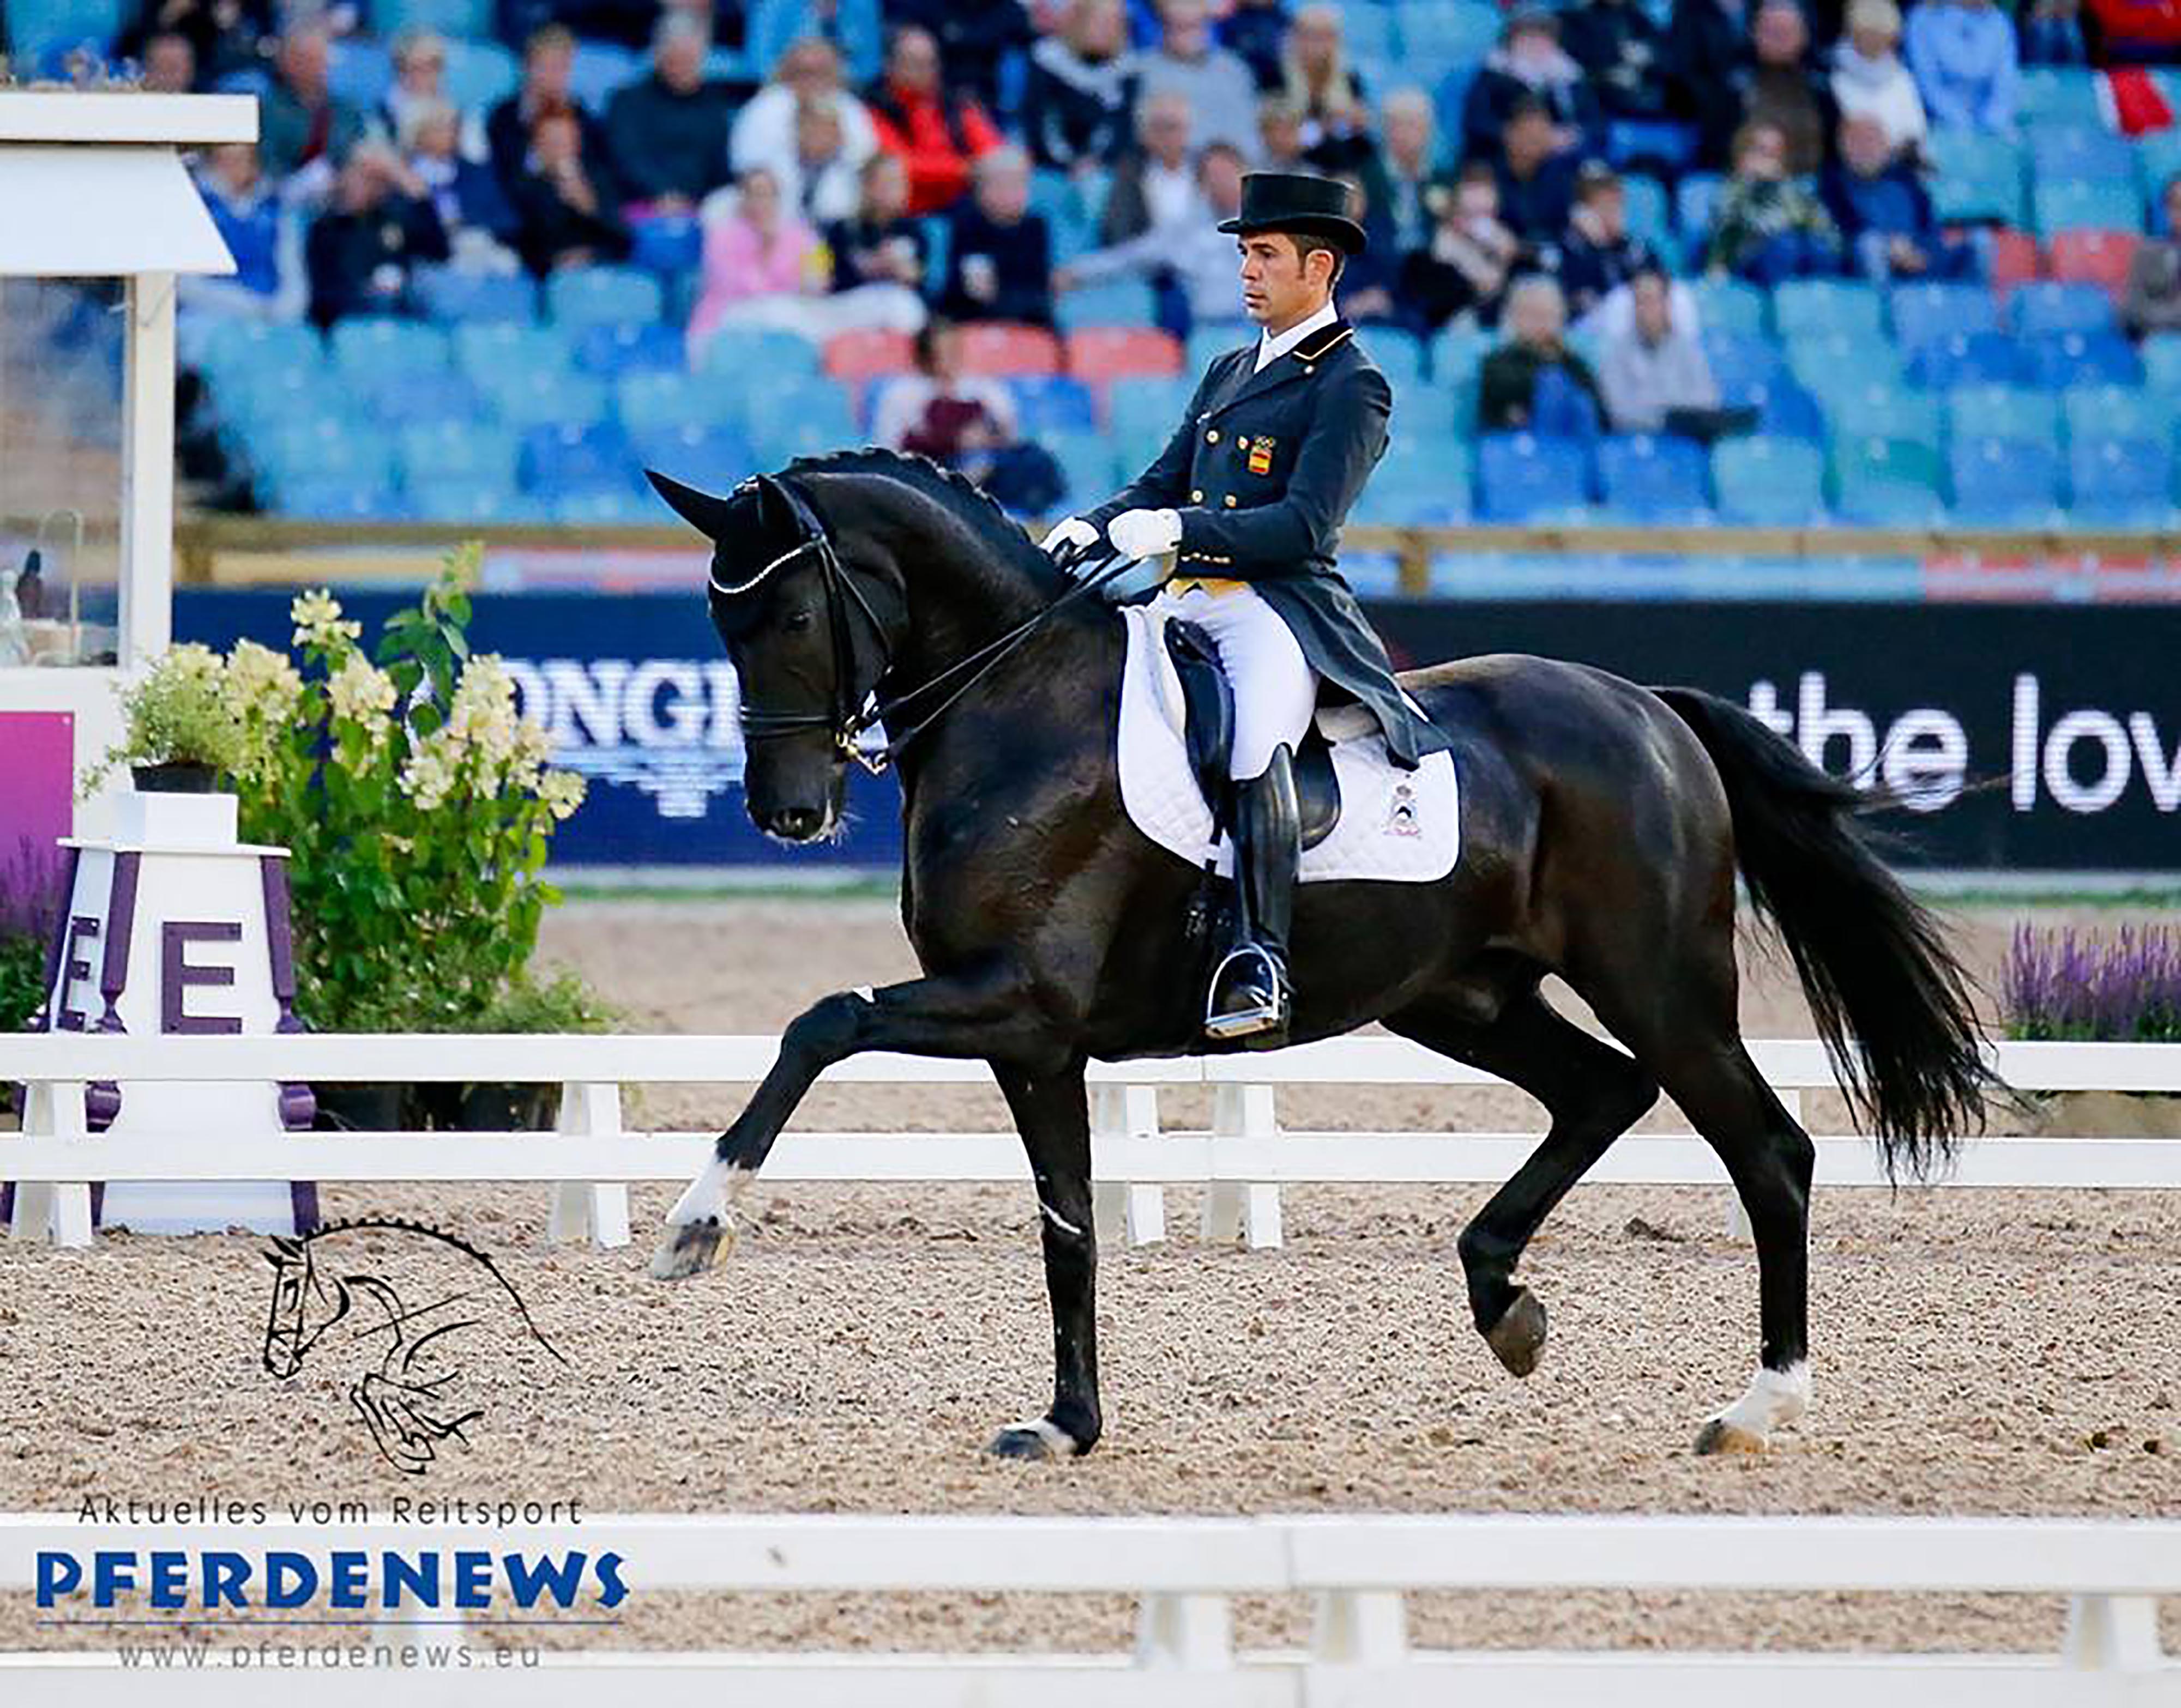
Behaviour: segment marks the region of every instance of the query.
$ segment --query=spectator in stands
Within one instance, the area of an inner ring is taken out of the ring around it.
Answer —
[[[945,210],[958,201],[969,183],[973,163],[1002,145],[1003,138],[980,107],[966,95],[946,85],[936,42],[928,31],[910,25],[895,31],[884,77],[868,99],[879,145],[903,157],[908,169],[911,212],[921,215]]]
[[[1184,337],[1191,325],[1234,317],[1237,258],[1233,239],[1217,231],[1217,224],[1239,214],[1244,159],[1229,144],[1212,143],[1197,155],[1195,212],[1184,226],[1149,229],[1129,241],[1081,256],[1056,270],[1056,289],[1063,291],[1113,278],[1134,275],[1171,289],[1183,312],[1162,316]]]
[[[683,14],[670,13],[660,19],[653,38],[650,74],[616,91],[607,106],[605,125],[608,152],[630,218],[687,213],[727,179],[732,107],[723,87],[706,81],[704,69],[710,41],[703,26]]]
[[[578,128],[581,158],[587,171],[595,173],[605,168],[608,157],[603,133],[596,120],[576,102],[571,91],[576,41],[572,32],[560,25],[547,25],[533,31],[526,41],[521,85],[491,111],[485,126],[490,158],[503,186],[511,193],[532,152],[533,129],[539,117],[551,111],[571,114]]]
[[[2018,19],[2019,59],[2024,64],[2078,66],[2086,64],[2088,57],[2078,0],[2035,0],[2020,8]],[[2114,34],[2112,21],[2105,22],[2103,48],[2107,64],[2129,57]],[[2181,22],[2169,6],[2156,5],[2150,10],[2169,23]],[[2126,13],[2135,9],[2130,0],[2123,0],[2111,10]],[[2170,60],[2177,57],[2171,44],[2156,58]],[[2094,4],[2093,10],[2102,13],[2106,9]]]
[[[286,179],[303,168],[325,163],[315,177],[327,179],[364,134],[362,118],[351,105],[335,96],[329,88],[330,42],[323,27],[304,24],[289,31],[279,42],[273,84],[259,102],[260,146],[266,171],[275,179]]]
[[[1104,248],[1123,244],[1152,231],[1173,238],[1202,219],[1191,147],[1191,115],[1184,97],[1168,91],[1141,104],[1137,109],[1138,143],[1115,170],[1100,222],[1099,241]]]
[[[1310,4],[1297,12],[1282,58],[1282,90],[1300,112],[1302,140],[1306,152],[1322,171],[1330,174],[1362,171],[1375,162],[1376,150],[1370,135],[1367,91],[1361,76],[1347,63],[1339,11],[1330,4]]]
[[[461,149],[461,119],[451,104],[442,100],[408,102],[396,140],[401,153],[447,234],[454,262],[472,271],[514,273],[518,258],[505,245],[517,226],[514,212],[489,166],[463,157]]]
[[[925,231],[919,222],[907,214],[908,187],[906,168],[897,157],[881,152],[866,160],[859,175],[859,202],[853,216],[828,228],[825,236],[832,257],[832,288],[838,293],[874,286],[892,286],[919,297],[917,322],[922,321],[920,297],[929,264]]]
[[[1344,174],[1339,178],[1349,191],[1350,216],[1366,229],[1367,241],[1362,252],[1348,256],[1339,275],[1339,300],[1341,314],[1352,322],[1377,322],[1394,321],[1400,312],[1397,295],[1400,261],[1383,219],[1370,202],[1367,182],[1357,174]]]
[[[1974,278],[1979,271],[1978,253],[1968,244],[1947,240],[1939,227],[1929,195],[1915,169],[1893,152],[1884,126],[1868,116],[1846,119],[1841,127],[1840,160],[1826,172],[1822,187],[1825,205],[1863,275],[1880,284],[1895,278],[1953,280]]]
[[[701,295],[686,331],[690,356],[694,366],[712,336],[724,322],[776,326],[787,322],[801,331],[807,318],[803,300],[828,291],[831,279],[818,233],[784,204],[778,180],[769,168],[758,167],[742,174],[732,197],[719,197],[706,210]]]
[[[1619,433],[1657,433],[1673,429],[1689,415],[1718,410],[1721,395],[1700,343],[1692,333],[1676,327],[1670,308],[1669,281],[1662,273],[1652,267],[1637,274],[1629,283],[1632,311],[1628,325],[1605,338],[1597,372],[1607,416],[1613,430]]]
[[[389,146],[375,138],[361,140],[351,150],[334,183],[329,207],[312,226],[306,244],[312,318],[323,328],[354,315],[406,312],[413,269],[421,263],[445,261],[450,255],[446,236],[421,185]]]
[[[1471,156],[1492,154],[1522,111],[1533,107],[1543,112],[1552,133],[1553,152],[1579,148],[1598,123],[1598,102],[1580,65],[1560,47],[1558,15],[1533,0],[1524,0],[1509,11],[1502,43],[1491,52],[1471,86],[1462,111],[1465,152]]]
[[[737,175],[759,166],[767,167],[784,181],[796,176],[801,109],[805,102],[817,102],[831,108],[840,127],[843,163],[858,173],[879,149],[870,113],[860,100],[842,87],[841,56],[829,42],[810,36],[793,43],[782,55],[770,81],[753,96],[734,119],[731,139],[732,162]]]
[[[1752,24],[1752,42],[1756,61],[1744,94],[1744,122],[1765,124],[1777,129],[1786,141],[1788,173],[1797,177],[1816,174],[1825,163],[1836,122],[1836,111],[1827,78],[1811,63],[1809,28],[1798,0],[1763,0]]]
[[[396,35],[390,47],[395,78],[375,117],[377,127],[388,137],[398,139],[412,109],[452,103],[444,82],[449,56],[444,39],[428,29],[407,29]],[[483,163],[489,157],[481,115],[476,113],[460,113],[459,151],[465,159]]]
[[[1403,257],[1399,296],[1422,331],[1435,331],[1459,313],[1471,312],[1485,325],[1496,322],[1510,274],[1521,255],[1521,240],[1499,219],[1498,177],[1489,163],[1474,160],[1463,168],[1455,186],[1436,188],[1428,194],[1436,222],[1428,245]]]
[[[261,64],[260,39],[273,33],[273,0],[145,0],[135,19],[119,33],[114,46],[115,58],[141,58],[150,69],[152,37],[172,33],[184,37],[191,49],[193,77],[190,87],[209,87],[230,73],[253,69]]]
[[[1787,174],[1786,140],[1776,126],[1753,122],[1738,135],[1735,148],[1735,174],[1725,182],[1715,207],[1707,256],[1708,267],[1768,287],[1790,278],[1839,273],[1841,263],[1840,234],[1820,201]]]
[[[1510,339],[1487,355],[1479,370],[1478,427],[1482,432],[1526,431],[1544,437],[1589,439],[1597,434],[1601,408],[1597,381],[1587,364],[1565,344],[1565,305],[1559,286],[1543,275],[1529,275],[1516,282],[1506,303]]]
[[[759,67],[775,66],[795,42],[812,39],[823,41],[835,52],[839,65],[846,67],[848,81],[859,84],[875,77],[881,69],[885,25],[879,0],[751,0],[747,36],[751,62]]]
[[[1697,126],[1696,166],[1715,170],[1729,162],[1732,138],[1742,119],[1742,91],[1749,76],[1751,60],[1745,0],[1675,0],[1667,36],[1670,76],[1676,87],[1677,106]]]
[[[232,277],[182,274],[177,281],[177,300],[187,317],[288,322],[300,321],[306,306],[309,283],[304,262],[301,224],[263,172],[256,143],[218,145],[209,151],[198,176],[198,186],[214,224],[237,264]]]
[[[925,455],[961,471],[1004,506],[1020,514],[1048,511],[1065,496],[1066,482],[1048,452],[1019,439],[1015,405],[1005,385],[996,379],[964,375],[961,331],[945,319],[933,318],[916,334],[917,374],[890,381],[881,393],[874,418],[874,437],[882,444]]]
[[[1030,168],[1027,154],[1011,144],[990,152],[977,162],[972,196],[950,216],[947,276],[937,311],[957,321],[994,320],[1050,325],[1052,318],[1052,275],[1050,236],[1044,218],[1029,208]]]
[[[2121,318],[2131,333],[2140,337],[2181,329],[2181,173],[2167,179],[2162,195],[2166,235],[2145,239],[2137,248],[2131,261],[2120,304]]]
[[[1560,46],[1585,74],[1608,126],[1653,127],[1670,123],[1676,117],[1666,35],[1639,0],[1588,0],[1561,16]],[[1657,138],[1630,129],[1630,152],[1644,153],[1659,147]],[[1669,149],[1677,162],[1683,144]]]
[[[2018,91],[2018,50],[2013,23],[1989,0],[1924,0],[1913,9],[1906,27],[1906,56],[1933,126],[2007,132],[2014,126]]]
[[[1519,99],[1507,120],[1497,167],[1500,217],[1527,244],[1539,245],[1554,242],[1565,228],[1571,211],[1576,165],[1574,155],[1561,152],[1563,133],[1543,102],[1527,96]]]
[[[174,31],[163,31],[150,36],[143,45],[141,87],[145,92],[175,94],[191,92],[196,86],[196,54],[188,37]]]
[[[891,25],[919,26],[932,35],[945,65],[950,84],[992,111],[1001,96],[999,67],[1003,57],[1026,52],[1037,36],[1022,0],[885,0],[883,10]]]
[[[1902,30],[1901,15],[1894,0],[1852,0],[1846,15],[1847,34],[1833,50],[1830,89],[1841,117],[1869,117],[1881,124],[1891,151],[1915,158],[1920,155],[1928,130],[1927,118],[1917,86],[1898,52]]]
[[[1602,161],[1587,162],[1578,174],[1575,204],[1567,229],[1558,246],[1555,273],[1565,296],[1570,314],[1578,320],[1588,315],[1611,290],[1644,273],[1659,270],[1662,262],[1649,244],[1627,231],[1626,190],[1620,176]]]
[[[784,203],[818,229],[852,215],[859,200],[859,173],[850,164],[837,108],[819,100],[804,102],[798,110],[795,152],[784,172],[777,172]]]
[[[532,140],[507,195],[516,215],[516,245],[527,266],[540,277],[566,267],[624,259],[631,251],[632,240],[610,174],[586,158],[581,122],[576,108],[564,106],[543,109],[533,123]]]
[[[1215,38],[1219,47],[1238,56],[1249,69],[1260,91],[1274,88],[1281,80],[1281,52],[1289,25],[1284,0],[1238,0],[1215,26]]]
[[[1257,90],[1250,69],[1238,56],[1213,44],[1206,0],[1160,0],[1162,33],[1158,45],[1133,55],[1129,69],[1136,80],[1138,105],[1157,94],[1179,92],[1189,103],[1201,141],[1226,141],[1254,159],[1257,150]]]
[[[1426,91],[1412,86],[1392,91],[1382,103],[1383,152],[1368,179],[1372,202],[1378,209],[1393,256],[1404,256],[1428,245],[1434,221],[1429,199],[1434,187],[1443,187],[1437,153],[1436,118],[1431,97]]]
[[[1060,31],[1040,40],[1030,55],[1023,127],[1033,159],[1038,166],[1073,172],[1112,165],[1129,141],[1134,92],[1129,66],[1127,20],[1123,0],[1071,0]]]
[[[1266,96],[1258,104],[1258,149],[1255,162],[1256,168],[1265,172],[1307,174],[1315,170],[1304,149],[1302,112],[1298,105],[1284,94]]]

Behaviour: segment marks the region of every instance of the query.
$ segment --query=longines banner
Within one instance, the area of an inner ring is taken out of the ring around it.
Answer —
[[[1385,602],[1372,613],[1404,664],[1490,651],[1529,651],[1589,662],[1643,681],[1692,684],[1744,702],[1830,770],[1880,780],[1915,809],[1897,816],[1913,862],[1948,868],[2181,872],[2181,608],[2153,606],[1700,603]],[[478,598],[472,642],[505,655],[526,704],[555,735],[559,760],[592,779],[592,797],[556,841],[556,858],[571,862],[891,866],[899,855],[897,802],[890,780],[853,780],[850,835],[836,847],[787,851],[759,836],[742,811],[734,679],[696,598],[670,595],[542,592]],[[290,628],[285,593],[186,592],[177,598],[176,636],[223,644],[243,634],[284,645]],[[364,594],[346,602],[372,634],[397,599]]]

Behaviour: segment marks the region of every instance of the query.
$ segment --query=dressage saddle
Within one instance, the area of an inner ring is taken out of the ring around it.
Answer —
[[[1171,617],[1165,625],[1165,644],[1179,680],[1185,716],[1185,742],[1190,766],[1206,801],[1223,824],[1226,819],[1234,714],[1232,687],[1219,666],[1216,649],[1202,628],[1184,620]],[[1330,835],[1340,818],[1340,792],[1329,743],[1313,719],[1292,759],[1304,849],[1315,847]]]

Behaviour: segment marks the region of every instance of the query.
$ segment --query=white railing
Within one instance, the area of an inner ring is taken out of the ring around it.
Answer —
[[[2145,1708],[2177,1700],[2181,1672],[2159,1649],[2155,1598],[2181,1592],[2181,1523],[2018,1519],[1533,1516],[1124,1518],[598,1516],[573,1524],[497,1526],[288,1523],[276,1504],[270,1523],[244,1526],[85,1523],[71,1514],[0,1515],[0,1591],[30,1589],[41,1551],[85,1557],[95,1551],[180,1553],[189,1585],[202,1550],[304,1555],[328,1583],[335,1551],[421,1553],[489,1546],[493,1555],[618,1554],[627,1616],[653,1591],[1130,1594],[1139,1606],[1133,1654],[618,1653],[605,1646],[545,1656],[536,1670],[417,1667],[400,1684],[405,1702],[589,1707],[618,1684],[652,1704],[996,1704],[1393,1708],[1470,1700],[1565,1708],[1742,1708],[1752,1700],[1792,1708],[1917,1708],[1963,1700],[1984,1708]],[[2060,1652],[1907,1655],[1433,1650],[1411,1645],[1405,1596],[1412,1592],[1581,1590],[1996,1594],[2068,1597],[2068,1634]],[[460,1650],[471,1634],[519,1647],[529,1628],[509,1619],[554,1617],[544,1606],[450,1617],[447,1608],[378,1612],[377,1627],[313,1634],[306,1624],[223,1626],[219,1612],[178,1609],[209,1629],[204,1668],[124,1667],[114,1651],[0,1654],[0,1695],[22,1703],[285,1705],[297,1680],[252,1659],[261,1644]],[[1229,1598],[1241,1594],[1302,1594],[1315,1598],[1314,1638],[1306,1651],[1236,1651]],[[387,1672],[313,1667],[306,1688],[313,1703],[375,1705]],[[37,1617],[96,1623],[102,1612],[84,1596],[37,1610]],[[166,1634],[142,1623],[116,1628],[112,1641],[144,1646]],[[613,1617],[586,1603],[566,1617]]]
[[[0,1078],[30,1086],[23,1135],[0,1140],[0,1178],[19,1182],[15,1231],[88,1244],[91,1180],[538,1181],[555,1185],[550,1236],[618,1245],[628,1240],[627,1182],[687,1180],[700,1167],[714,1135],[639,1131],[624,1124],[623,1083],[753,1083],[772,1065],[777,1040],[759,1036],[391,1036],[151,1037],[73,1033],[0,1036]],[[1205,1237],[1280,1245],[1283,1183],[1493,1183],[1509,1176],[1538,1142],[1534,1133],[1284,1132],[1277,1121],[1278,1088],[1300,1085],[1491,1085],[1493,1077],[1399,1039],[1367,1036],[1266,1053],[1092,1065],[1093,1161],[1102,1232],[1141,1244],[1164,1237],[1163,1185],[1206,1185]],[[95,1080],[551,1083],[562,1088],[558,1127],[550,1134],[464,1133],[91,1136],[85,1128],[84,1087]],[[1027,1165],[1013,1134],[789,1133],[766,1166],[768,1181],[1027,1182]],[[2181,1186],[2181,1145],[2162,1139],[1987,1138],[1968,1144],[1951,1184],[1982,1187],[2160,1188]],[[2008,1043],[1995,1047],[1995,1066],[2018,1090],[2181,1093],[2181,1044]],[[1598,1182],[1721,1186],[1724,1173],[1707,1144],[1690,1137],[1634,1136],[1612,1149],[1587,1177]],[[873,1053],[829,1069],[824,1083],[991,1085],[984,1063]],[[1768,1082],[1799,1113],[1804,1093],[1836,1086],[1822,1049],[1813,1040],[1770,1040],[1750,1047]],[[1818,1139],[1817,1182],[1828,1187],[1886,1184],[1872,1143],[1846,1135]],[[1210,1086],[1214,1120],[1210,1132],[1162,1132],[1157,1098],[1162,1087]]]

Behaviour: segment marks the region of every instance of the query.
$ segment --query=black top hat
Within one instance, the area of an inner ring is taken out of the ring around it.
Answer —
[[[1328,239],[1352,256],[1366,248],[1365,230],[1349,213],[1349,188],[1339,180],[1308,174],[1254,173],[1243,176],[1240,213],[1218,225],[1218,231],[1245,236],[1264,232],[1301,232]]]

